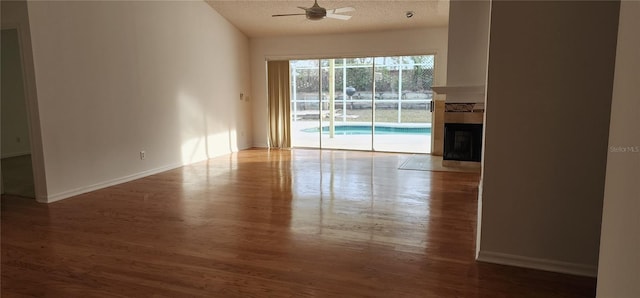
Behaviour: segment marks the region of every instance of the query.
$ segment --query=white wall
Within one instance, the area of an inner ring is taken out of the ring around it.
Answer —
[[[476,0],[472,1],[464,0],[451,0],[450,5],[448,43],[447,87],[464,86],[484,86],[486,81],[487,59],[489,36],[490,1],[486,0]],[[458,94],[452,93],[447,95],[447,101],[460,102],[480,102],[484,101],[484,94],[474,94],[473,99],[467,94]]]
[[[301,36],[251,39],[251,61],[253,121],[253,145],[257,147],[267,147],[267,103],[266,60],[344,57],[382,56],[428,54],[436,54],[435,64],[436,70],[434,81],[434,85],[441,85],[446,84],[447,47],[447,28],[438,28],[434,29],[421,29],[353,34]]]
[[[485,143],[481,205],[481,227],[479,260],[578,274],[596,276],[597,269],[610,114],[619,6],[618,2],[529,1],[494,1],[492,5],[485,128]]]
[[[239,94],[250,88],[248,39],[205,3],[200,1],[175,2],[145,1],[55,2],[35,1],[28,4],[42,134],[49,202],[236,150],[250,146],[250,104],[240,100]],[[138,153],[146,150],[146,160],[141,160]]]
[[[1,75],[1,126],[1,158],[30,154],[30,146],[27,113],[23,79],[22,64],[20,56],[19,37],[17,29],[2,29],[1,56],[2,60],[0,65],[2,66]]]
[[[622,1],[621,6],[611,118],[605,188],[598,278],[597,297],[618,297],[623,298],[640,297],[640,128],[640,101],[638,97],[640,90],[640,37],[637,31],[640,26],[640,1]]]

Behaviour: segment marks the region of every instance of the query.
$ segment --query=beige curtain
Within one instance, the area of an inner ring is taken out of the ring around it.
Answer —
[[[274,148],[291,148],[290,127],[290,80],[289,61],[268,61],[268,99],[269,121],[269,147]]]

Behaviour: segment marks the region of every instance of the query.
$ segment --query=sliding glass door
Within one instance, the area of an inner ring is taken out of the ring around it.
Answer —
[[[291,95],[291,135],[292,147],[321,148],[320,143],[320,136],[318,133],[318,127],[320,127],[320,97],[319,60],[298,60],[294,61],[290,61],[291,79],[291,86],[292,90]]]
[[[432,98],[431,85],[433,78],[433,55],[427,56],[345,58],[335,59],[307,60],[290,61],[291,68],[292,142],[293,147],[304,147],[353,150],[369,150],[399,152],[429,153],[431,141],[431,116],[430,107]]]
[[[323,60],[323,81],[323,107],[321,147],[331,149],[364,150],[371,150],[372,135],[371,114],[372,66],[370,57],[359,59],[333,59]]]
[[[375,58],[374,128],[373,149],[377,151],[431,153],[431,112],[432,96],[431,87],[433,75],[433,56],[405,56],[403,57],[381,57]]]

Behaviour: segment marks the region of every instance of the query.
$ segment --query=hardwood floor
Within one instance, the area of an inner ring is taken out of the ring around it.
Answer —
[[[478,174],[396,170],[408,155],[361,152],[302,150],[282,151],[248,150],[46,205],[18,197],[2,196],[2,296],[88,297],[93,296],[147,297],[152,296],[178,297],[189,296],[225,297],[304,297],[309,296],[374,297],[594,297],[595,279],[474,262]]]

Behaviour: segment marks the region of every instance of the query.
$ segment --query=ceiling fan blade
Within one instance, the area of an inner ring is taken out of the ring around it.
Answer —
[[[301,15],[303,16],[307,14],[303,13],[298,13],[296,14],[280,14],[272,15],[272,17],[276,17],[289,16],[297,16]]]
[[[337,14],[342,13],[355,11],[355,8],[351,7],[342,7],[344,8],[339,8],[331,10],[327,10],[328,14],[329,13]]]
[[[297,7],[303,10],[307,11],[309,8],[306,8],[304,7],[299,6]]]
[[[347,15],[331,14],[327,13],[326,17],[329,18],[337,19],[342,20],[349,20],[352,16]]]

